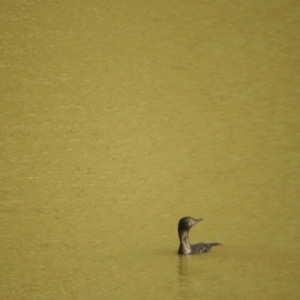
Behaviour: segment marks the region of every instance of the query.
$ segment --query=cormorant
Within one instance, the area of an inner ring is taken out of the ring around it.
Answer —
[[[197,219],[195,219],[191,217],[184,217],[179,220],[178,227],[178,233],[180,241],[180,245],[178,250],[178,254],[185,255],[190,254],[194,254],[208,252],[212,246],[213,246],[221,245],[222,244],[217,242],[211,243],[200,243],[193,245],[190,244],[189,240],[188,235],[190,228],[199,222],[203,220],[203,218]]]

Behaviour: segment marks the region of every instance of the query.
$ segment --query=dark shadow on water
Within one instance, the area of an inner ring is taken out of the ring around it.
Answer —
[[[180,298],[183,299],[188,299],[190,295],[191,285],[189,270],[189,265],[190,259],[191,257],[187,255],[178,255],[178,263],[179,261],[178,268],[178,279]]]

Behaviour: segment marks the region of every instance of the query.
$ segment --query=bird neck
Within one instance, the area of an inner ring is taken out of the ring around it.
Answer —
[[[183,230],[178,230],[178,233],[180,241],[180,246],[178,252],[181,254],[187,254],[192,253],[192,251],[188,236],[189,231]]]

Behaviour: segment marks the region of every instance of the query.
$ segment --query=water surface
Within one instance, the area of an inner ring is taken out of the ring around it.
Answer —
[[[199,299],[299,299],[299,257],[300,240],[299,227],[299,81],[299,5],[292,1],[258,1],[254,3],[238,1],[172,1],[147,1],[116,1],[112,4],[100,4],[96,1],[66,1],[55,3],[24,1],[20,5],[6,0],[1,13],[1,97],[1,199],[0,222],[2,244],[0,299]],[[177,221],[187,215],[206,219],[190,231],[191,242],[218,241],[224,243],[207,254],[184,257],[178,255]]]

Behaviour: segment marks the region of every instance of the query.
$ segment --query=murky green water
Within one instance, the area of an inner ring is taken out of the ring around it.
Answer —
[[[47,3],[43,1],[3,2],[1,13],[1,170],[1,208],[0,212],[1,262],[0,299],[199,299],[298,299],[300,290],[299,257],[300,242],[299,219],[299,180],[300,174],[299,133],[300,89],[299,56],[300,6],[296,1],[195,1],[171,2],[167,1],[118,1],[102,4],[95,1],[64,1]],[[178,257],[177,221],[186,214],[206,220],[192,229],[190,236],[192,242],[219,241],[224,246],[213,248],[209,254],[184,257]]]

